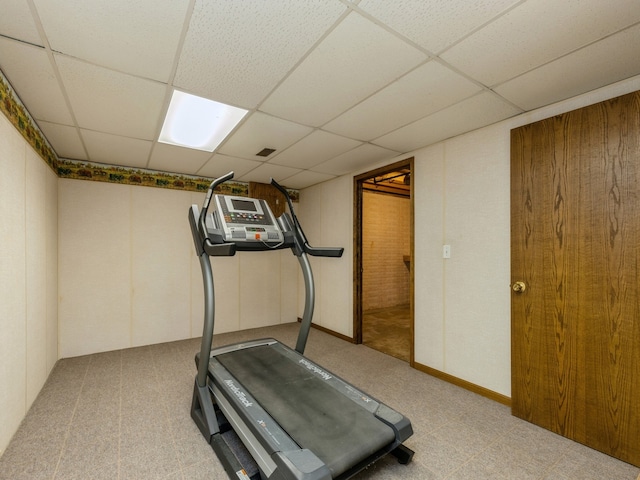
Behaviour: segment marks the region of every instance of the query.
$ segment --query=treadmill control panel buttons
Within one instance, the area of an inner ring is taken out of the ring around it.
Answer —
[[[225,241],[234,242],[265,242],[282,243],[285,237],[268,205],[264,200],[245,197],[240,197],[225,195],[215,195],[214,199],[220,225],[224,233]]]

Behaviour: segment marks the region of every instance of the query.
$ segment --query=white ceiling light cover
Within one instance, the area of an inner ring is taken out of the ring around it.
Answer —
[[[174,90],[172,97],[159,138],[159,142],[211,152],[223,141],[249,111],[176,90]]]

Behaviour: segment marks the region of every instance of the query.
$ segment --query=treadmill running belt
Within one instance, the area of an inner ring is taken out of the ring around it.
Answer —
[[[330,469],[334,478],[361,461],[393,442],[395,438],[393,430],[373,415],[334,389],[308,370],[285,356],[269,345],[264,345],[223,354],[216,357],[222,364],[281,426],[297,444],[314,452]]]

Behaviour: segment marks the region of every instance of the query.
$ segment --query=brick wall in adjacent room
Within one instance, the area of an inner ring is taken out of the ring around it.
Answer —
[[[404,257],[410,254],[410,198],[373,193],[364,191],[363,196],[363,297],[362,302],[364,311],[409,304],[409,286],[410,279],[409,264],[404,261]]]

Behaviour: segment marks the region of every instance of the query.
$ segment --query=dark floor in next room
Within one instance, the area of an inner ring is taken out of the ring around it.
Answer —
[[[222,467],[190,418],[191,396],[195,371],[193,358],[200,340],[195,339],[60,360],[0,461],[0,480],[129,479],[193,480],[227,478]],[[416,452],[412,464],[401,466],[390,456],[358,475],[356,479],[473,480],[491,479],[636,480],[639,469],[513,417],[507,407],[410,368],[407,363],[362,345],[354,345],[313,329],[307,347],[307,356],[410,418],[415,434],[405,443]],[[272,336],[289,345],[295,344],[298,324],[285,325],[216,336],[215,345]]]
[[[368,346],[386,354],[408,362],[410,361],[410,344],[411,340],[410,323],[411,321],[409,304],[364,311],[363,314],[362,324],[363,336],[363,343]]]

